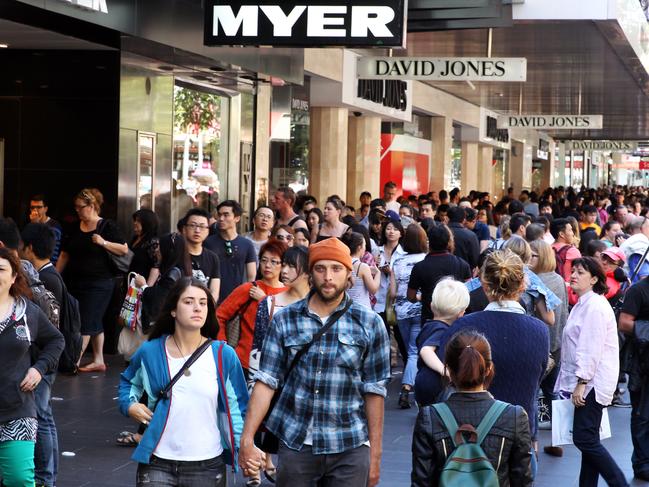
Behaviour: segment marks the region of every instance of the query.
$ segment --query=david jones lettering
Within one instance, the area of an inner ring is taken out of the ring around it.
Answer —
[[[550,116],[546,117],[540,116],[532,116],[528,117],[509,117],[509,127],[538,127],[561,128],[571,127],[578,128],[588,128],[591,124],[591,120],[587,117],[582,117],[578,116],[572,117],[562,117]]]
[[[218,5],[213,7],[213,36],[219,36],[219,26],[225,35],[232,37],[240,35],[246,37],[258,37],[259,23],[259,12],[261,11],[273,27],[273,37],[291,37],[293,33],[293,27],[302,17],[306,15],[307,36],[312,38],[323,37],[354,37],[365,38],[371,36],[385,38],[396,37],[387,26],[397,17],[394,9],[388,6],[316,6],[296,5],[287,13],[278,5],[242,5],[236,14],[232,6],[226,5]]]
[[[468,77],[472,76],[487,77],[503,77],[506,73],[504,61],[475,60],[446,60],[440,63],[436,63],[428,60],[396,60],[392,61],[384,60],[376,60],[376,65],[375,70],[377,75],[382,76],[390,75],[393,76],[403,76],[407,75],[422,76],[431,76],[437,72],[438,75],[444,77]]]

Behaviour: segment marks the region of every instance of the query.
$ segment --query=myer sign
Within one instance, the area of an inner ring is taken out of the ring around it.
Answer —
[[[390,79],[436,81],[487,81],[526,82],[527,63],[525,58],[434,58],[412,57],[361,57],[358,62],[358,72],[359,78],[370,79]]]
[[[60,0],[66,3],[71,4],[80,8],[104,13],[108,13],[107,4],[107,0]]]
[[[498,128],[525,128],[555,130],[582,130],[599,129],[603,128],[603,115],[523,115],[519,116],[500,116],[498,119]]]
[[[370,46],[405,47],[405,0],[309,0],[301,2],[294,0],[268,0],[246,1],[206,0],[205,5],[204,45],[258,45],[281,46],[340,46],[355,47]]]
[[[578,151],[582,150],[595,151],[620,152],[636,152],[638,148],[638,141],[607,140],[596,141],[576,140],[570,140],[565,142],[565,149]]]

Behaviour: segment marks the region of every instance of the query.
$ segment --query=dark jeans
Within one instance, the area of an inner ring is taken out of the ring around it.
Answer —
[[[641,391],[633,391],[629,391],[632,406],[630,428],[631,426],[631,435],[633,446],[632,462],[634,473],[644,476],[649,476],[649,420],[644,418],[640,414],[639,410],[641,395]]]
[[[149,465],[139,463],[136,476],[136,487],[225,487],[227,478],[225,464],[221,456],[209,460],[199,461],[171,461],[152,456]]]
[[[610,487],[626,487],[628,484],[623,473],[600,441],[599,432],[602,415],[603,406],[596,402],[594,388],[586,397],[585,406],[575,408],[573,427],[573,439],[575,446],[582,452],[582,458],[579,482],[579,487],[597,487],[600,474]]]
[[[58,470],[58,437],[51,406],[51,391],[55,378],[55,372],[44,376],[34,392],[34,396],[37,409],[38,426],[34,457],[35,469],[35,478],[37,486],[43,485],[47,487],[54,487],[56,484],[56,478]]]
[[[291,450],[280,440],[279,451],[279,467],[277,471],[277,487],[314,487],[363,486],[367,485],[370,464],[369,447],[363,446],[337,454],[313,454],[311,446],[304,445],[300,451]]]

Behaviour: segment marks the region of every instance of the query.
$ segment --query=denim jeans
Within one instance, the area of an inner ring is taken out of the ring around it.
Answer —
[[[417,369],[418,352],[416,340],[421,330],[421,316],[419,315],[414,317],[398,320],[398,325],[403,339],[407,346],[407,361],[405,365],[402,381],[402,385],[407,385],[414,386]]]
[[[34,456],[36,485],[50,487],[56,486],[56,479],[58,471],[58,459],[59,451],[57,430],[53,415],[51,403],[51,391],[57,373],[51,373],[44,376],[36,389],[34,394],[37,410],[38,428]]]
[[[596,402],[594,389],[586,396],[585,406],[575,408],[573,424],[573,439],[575,446],[582,452],[582,457],[579,483],[579,487],[597,487],[600,474],[604,479],[610,487],[626,487],[628,484],[623,473],[609,453],[600,442],[599,431],[604,406]]]
[[[152,456],[149,464],[139,463],[136,476],[138,487],[225,487],[227,478],[225,464],[222,456],[202,461],[177,461],[167,460]]]
[[[642,391],[629,391],[632,406],[630,426],[631,428],[631,435],[633,446],[632,462],[634,473],[644,476],[649,476],[649,420],[643,418],[640,414],[639,409]]]
[[[370,448],[364,445],[338,454],[313,454],[311,446],[305,445],[298,451],[290,449],[280,439],[279,452],[279,464],[277,482],[277,487],[313,487],[366,486],[369,477],[370,457]]]

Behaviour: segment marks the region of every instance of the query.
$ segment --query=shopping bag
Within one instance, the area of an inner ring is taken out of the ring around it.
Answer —
[[[141,298],[142,290],[135,285],[135,273],[129,273],[128,280],[129,284],[126,295],[121,307],[119,315],[119,320],[122,325],[134,332],[140,323],[141,313]]]
[[[575,407],[570,399],[552,400],[552,446],[557,446],[569,444],[573,444],[573,429],[574,413]],[[608,409],[604,408],[602,412],[602,417],[600,425],[600,440],[609,438],[612,436],[609,422]]]
[[[118,340],[118,344],[117,349],[119,354],[123,355],[126,361],[130,361],[132,356],[133,356],[140,346],[146,339],[146,337],[143,333],[140,325],[137,325],[135,331],[125,326],[121,331]]]

